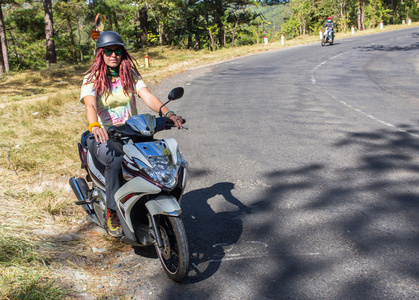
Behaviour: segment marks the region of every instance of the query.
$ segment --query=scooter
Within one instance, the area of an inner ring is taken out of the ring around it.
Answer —
[[[180,205],[186,183],[186,173],[187,163],[179,150],[178,144],[174,138],[157,139],[153,138],[157,132],[175,127],[174,122],[167,117],[163,117],[160,108],[159,117],[149,114],[142,114],[132,117],[121,125],[113,126],[108,129],[109,138],[123,143],[124,160],[122,164],[122,172],[124,183],[115,194],[118,215],[124,232],[121,241],[133,246],[147,246],[154,245],[158,256],[164,270],[170,279],[176,282],[182,282],[189,272],[189,251],[187,238],[184,226],[180,215],[182,211]],[[86,170],[86,177],[70,178],[69,183],[78,200],[76,204],[82,206],[89,219],[102,228],[107,229],[106,216],[107,212],[104,171],[105,167],[89,152],[86,142],[88,138],[94,138],[88,130],[82,134],[78,148],[82,167]],[[183,88],[179,87],[172,90],[168,96],[168,100],[162,107],[171,101],[181,98],[184,92]]]
[[[324,32],[323,35],[321,42],[322,47],[323,45],[324,47],[326,43],[327,43],[331,45],[333,45],[334,41],[334,32],[332,31],[332,39],[329,38],[329,31],[332,29],[330,29],[326,27]]]

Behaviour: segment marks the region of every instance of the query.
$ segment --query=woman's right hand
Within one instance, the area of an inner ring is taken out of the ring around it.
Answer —
[[[104,128],[95,126],[95,127],[92,128],[92,134],[94,135],[96,142],[105,143],[109,138],[107,130]]]

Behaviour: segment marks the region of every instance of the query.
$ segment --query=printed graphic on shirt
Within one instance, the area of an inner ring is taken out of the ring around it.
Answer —
[[[81,91],[80,100],[83,104],[84,102],[83,97],[90,95],[97,97],[97,111],[99,120],[98,120],[102,127],[106,128],[106,129],[113,125],[123,123],[132,116],[137,114],[136,103],[139,99],[138,94],[133,98],[129,92],[129,96],[125,95],[121,82],[118,78],[115,82],[111,83],[111,89],[106,98],[103,95],[98,97],[95,90],[93,88],[93,83],[86,84],[88,75],[86,75],[84,79]],[[142,79],[139,79],[136,84],[136,91],[146,86]]]

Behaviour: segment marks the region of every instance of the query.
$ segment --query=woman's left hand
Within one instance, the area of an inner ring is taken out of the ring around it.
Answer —
[[[171,117],[170,115],[170,118],[174,123],[177,127],[178,129],[182,129],[182,122],[183,120],[181,116],[176,115],[172,115]]]

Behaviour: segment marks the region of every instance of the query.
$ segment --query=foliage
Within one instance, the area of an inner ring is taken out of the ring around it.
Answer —
[[[326,20],[329,15],[333,18],[335,25],[335,30],[344,32],[350,29],[351,25],[361,30],[377,27],[381,21],[385,24],[401,24],[403,20],[407,22],[407,18],[411,18],[413,22],[419,18],[418,11],[418,0],[410,0],[406,1],[402,0],[387,1],[381,0],[294,0],[289,3],[292,11],[292,16],[284,23],[282,32],[290,37],[294,37],[298,31],[298,35],[305,34],[310,34],[315,35]]]
[[[62,0],[52,2],[54,24],[54,41],[58,63],[75,64],[90,60],[94,54],[95,43],[91,37],[91,31],[95,29],[94,24],[95,17],[100,13],[104,18],[105,30],[113,30],[119,32],[123,37],[129,50],[159,45],[162,51],[164,45],[197,50],[202,49],[214,50],[242,45],[249,45],[263,42],[263,35],[275,41],[281,33],[291,38],[301,35],[315,35],[328,16],[333,16],[337,31],[346,31],[355,25],[360,30],[376,27],[381,22],[388,24],[400,23],[410,17],[414,22],[419,19],[418,0],[291,0],[143,0],[134,0],[129,2],[117,0]],[[41,1],[14,0],[3,2],[2,9],[11,71],[32,69],[38,70],[46,68],[46,57],[45,12]]]

